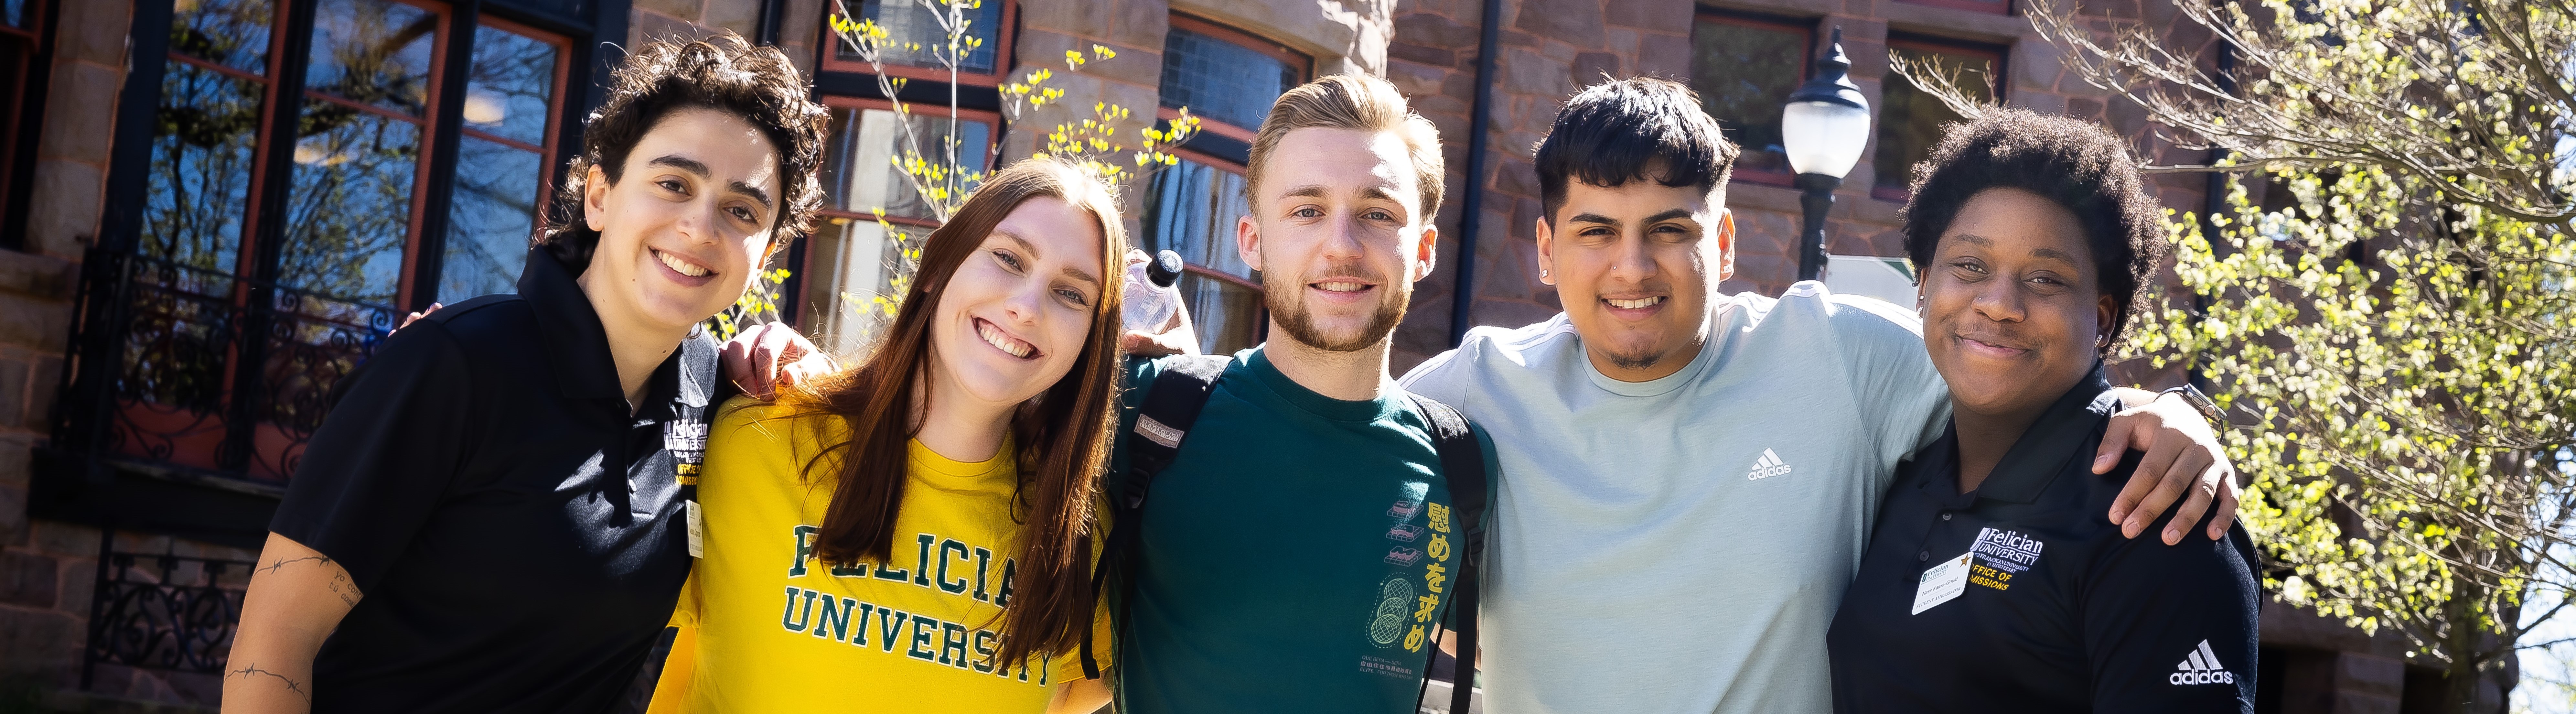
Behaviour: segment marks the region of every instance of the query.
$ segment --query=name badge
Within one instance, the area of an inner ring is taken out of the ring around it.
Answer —
[[[1971,554],[1964,553],[1958,557],[1949,559],[1923,573],[1919,583],[1911,614],[1919,614],[1958,597],[1963,593],[1968,582],[1970,573]]]
[[[699,503],[692,499],[685,501],[685,510],[688,554],[694,558],[703,558],[703,524]]]

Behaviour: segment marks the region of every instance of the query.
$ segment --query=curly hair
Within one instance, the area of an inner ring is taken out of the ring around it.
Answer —
[[[729,31],[699,41],[662,40],[645,43],[630,54],[616,71],[603,104],[586,119],[581,152],[569,161],[560,194],[545,228],[534,241],[576,272],[585,271],[601,235],[588,227],[582,208],[589,167],[598,166],[612,185],[618,181],[631,151],[664,117],[684,109],[708,109],[738,117],[761,132],[779,153],[782,200],[772,228],[771,251],[808,230],[824,198],[819,180],[828,112],[809,97],[809,88],[785,54],[772,47],[755,47]]]
[[[2009,188],[2031,192],[2064,207],[2076,216],[2094,259],[2103,294],[2114,298],[2116,307],[2104,350],[2117,343],[2137,311],[2148,302],[2148,293],[2167,248],[2159,203],[2145,192],[2145,180],[2127,143],[2097,123],[2000,106],[1971,121],[1950,125],[1928,159],[1914,167],[1912,194],[1901,214],[1904,248],[1918,275],[1928,270],[1940,238],[1971,198],[1988,189]]]

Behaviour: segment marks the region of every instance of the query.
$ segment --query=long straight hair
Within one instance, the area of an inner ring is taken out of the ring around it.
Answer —
[[[828,414],[846,421],[852,437],[825,447],[804,469],[807,482],[835,484],[815,545],[820,558],[834,565],[889,562],[907,480],[909,443],[919,430],[914,409],[927,398],[921,383],[928,372],[933,314],[953,275],[1010,212],[1032,197],[1054,197],[1094,215],[1101,233],[1104,283],[1083,348],[1067,375],[1015,411],[1008,428],[1015,448],[1018,479],[1011,516],[1020,526],[1010,596],[1000,617],[996,667],[1025,666],[1031,654],[1070,652],[1092,620],[1095,605],[1090,583],[1094,501],[1109,456],[1121,359],[1117,341],[1127,239],[1108,187],[1090,171],[1061,160],[1032,157],[991,174],[947,222],[924,239],[918,271],[874,352],[854,367],[785,396],[792,414]]]

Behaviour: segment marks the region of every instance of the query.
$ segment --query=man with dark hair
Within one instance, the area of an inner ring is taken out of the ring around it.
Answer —
[[[1949,397],[1925,353],[1917,316],[1877,300],[1831,296],[1820,283],[1800,282],[1779,298],[1715,292],[1733,270],[1733,224],[1722,192],[1736,152],[1686,87],[1659,79],[1630,79],[1601,83],[1571,97],[1535,156],[1545,211],[1535,226],[1542,280],[1556,286],[1565,312],[1547,322],[1512,330],[1477,327],[1459,348],[1422,364],[1403,380],[1409,390],[1455,405],[1492,434],[1502,466],[1488,565],[1493,580],[1483,608],[1486,695],[1494,712],[1829,712],[1825,634],[1897,464],[1942,433]],[[2101,449],[2115,458],[2131,444],[2153,444],[2128,492],[2148,496],[2112,513],[2134,535],[2193,485],[2209,490],[2229,472],[2206,425],[2188,405],[2129,389],[2130,403],[2155,402],[2113,421]],[[2209,503],[2197,489],[2175,522],[2195,523]],[[2232,520],[2233,495],[2219,501],[2218,530]]]

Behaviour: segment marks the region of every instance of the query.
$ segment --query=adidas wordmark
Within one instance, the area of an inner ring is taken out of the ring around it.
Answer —
[[[2233,674],[2221,666],[2206,641],[2202,640],[2178,666],[2178,670],[2169,676],[2169,683],[2176,685],[2220,684],[2235,684]]]
[[[1766,448],[1753,466],[1748,475],[1748,480],[1758,480],[1787,474],[1791,472],[1793,468],[1783,462],[1777,454],[1771,449]]]

